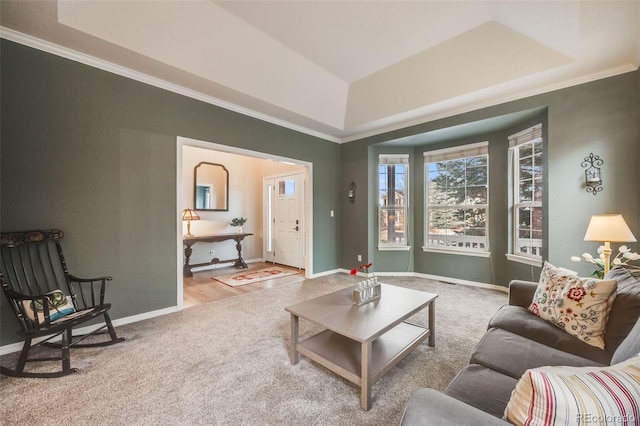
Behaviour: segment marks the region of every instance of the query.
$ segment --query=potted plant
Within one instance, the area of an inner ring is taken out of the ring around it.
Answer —
[[[236,233],[238,234],[242,234],[243,232],[242,226],[246,223],[248,219],[243,217],[236,217],[238,218],[233,218],[230,223],[230,225],[236,228]]]

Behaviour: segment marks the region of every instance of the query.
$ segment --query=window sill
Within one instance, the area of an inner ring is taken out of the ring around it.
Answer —
[[[409,251],[411,248],[411,246],[378,246],[378,250],[381,251]]]
[[[468,256],[477,257],[489,258],[491,254],[490,252],[478,251],[458,250],[442,248],[426,247],[422,247],[423,252],[429,252],[447,254],[451,254]]]
[[[505,254],[506,258],[511,261],[522,263],[529,265],[538,267],[542,267],[543,262],[542,259],[531,258],[529,257],[519,255],[511,254]]]

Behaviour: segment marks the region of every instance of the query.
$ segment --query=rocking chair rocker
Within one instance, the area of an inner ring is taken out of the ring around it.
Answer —
[[[68,273],[60,242],[64,235],[61,230],[53,230],[0,233],[1,264],[0,275],[0,283],[21,328],[16,334],[25,341],[16,365],[13,369],[0,366],[0,374],[16,377],[37,377],[46,378],[66,376],[79,370],[70,366],[70,348],[105,346],[120,342],[126,339],[117,336],[108,314],[111,304],[104,303],[105,283],[113,279],[107,276],[94,278],[78,278]],[[62,361],[62,369],[52,372],[35,372],[25,371],[26,362],[51,361]],[[73,336],[73,328],[102,315],[105,323],[86,335]],[[38,346],[54,347],[61,350],[60,356],[29,358],[30,349]],[[87,337],[98,334],[106,334],[105,328],[109,336],[108,340],[94,343],[79,343]],[[61,342],[52,342],[57,336],[61,336]]]

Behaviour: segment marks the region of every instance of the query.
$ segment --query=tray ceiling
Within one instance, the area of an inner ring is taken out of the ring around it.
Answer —
[[[640,62],[640,1],[182,1],[1,1],[0,18],[2,36],[91,64],[94,59],[104,68],[141,79],[199,99],[330,140],[342,142],[499,103],[638,69]]]

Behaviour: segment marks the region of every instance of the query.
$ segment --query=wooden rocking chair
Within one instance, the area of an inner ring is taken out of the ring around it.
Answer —
[[[60,242],[65,234],[59,230],[32,231],[4,233],[0,234],[1,263],[0,282],[21,328],[16,334],[25,341],[15,369],[0,366],[0,374],[16,377],[60,377],[79,371],[70,367],[70,348],[104,346],[125,340],[117,337],[108,314],[111,304],[104,303],[105,283],[112,280],[109,276],[88,279],[76,277],[68,273]],[[61,360],[62,364],[61,370],[50,372],[33,372],[25,371],[26,362],[49,361]],[[105,323],[88,334],[73,336],[73,328],[102,315]],[[29,358],[30,349],[38,346],[54,347],[61,350],[61,356]],[[109,336],[107,340],[95,343],[79,343],[87,337],[98,334],[106,334],[105,328]],[[54,341],[59,335],[62,342]]]

